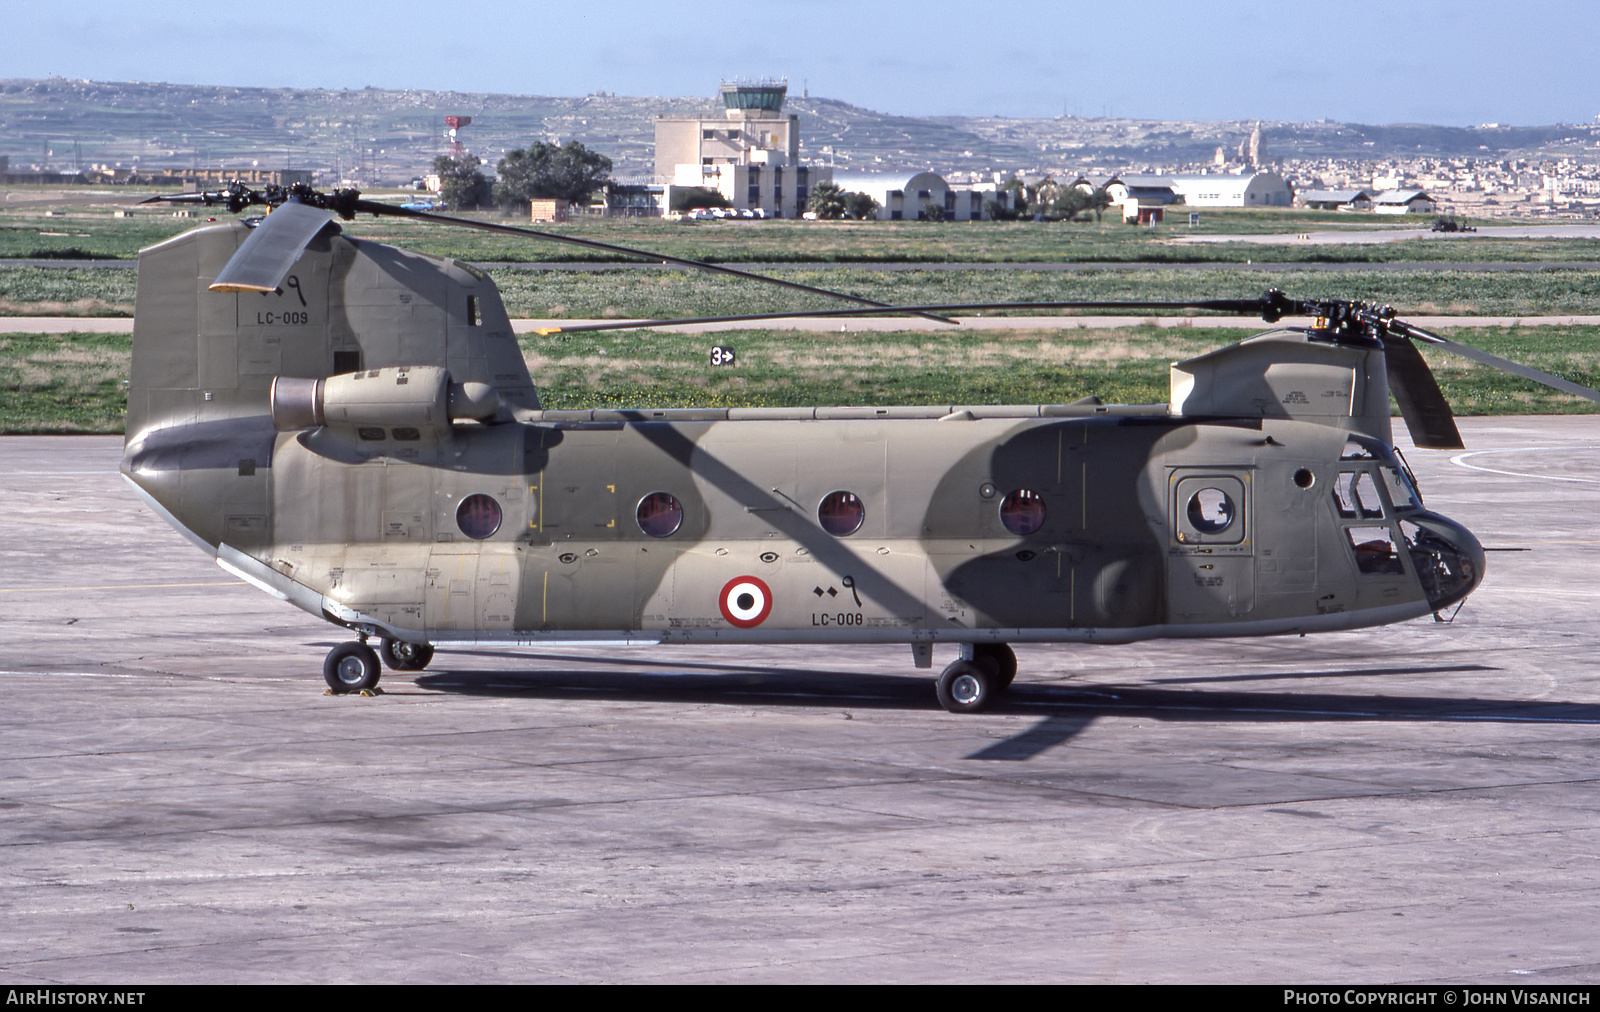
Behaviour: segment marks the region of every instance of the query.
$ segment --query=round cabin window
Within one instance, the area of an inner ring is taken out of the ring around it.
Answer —
[[[475,540],[485,540],[497,531],[502,521],[501,507],[495,499],[488,495],[479,493],[470,496],[462,500],[458,507],[456,515],[458,527],[466,536]]]
[[[1023,536],[1034,533],[1042,527],[1045,519],[1045,506],[1041,495],[1031,490],[1022,489],[1010,492],[1001,501],[999,511],[1001,521],[1007,530],[1016,535]]]
[[[1189,522],[1194,529],[1203,534],[1219,534],[1231,526],[1236,515],[1236,507],[1231,497],[1220,489],[1207,487],[1198,491],[1190,497],[1186,511]]]
[[[826,532],[837,537],[849,536],[859,530],[864,521],[865,514],[864,505],[858,496],[848,491],[834,491],[824,498],[818,508],[818,517],[821,525]]]
[[[667,492],[655,492],[646,496],[640,501],[636,513],[637,522],[641,530],[649,536],[657,538],[667,537],[676,532],[682,524],[683,510],[679,501]]]

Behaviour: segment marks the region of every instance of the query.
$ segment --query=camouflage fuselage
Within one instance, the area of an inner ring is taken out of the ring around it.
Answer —
[[[418,642],[623,638],[656,641],[1121,641],[1157,636],[1247,635],[1356,627],[1420,616],[1466,594],[1481,576],[1482,554],[1465,530],[1421,508],[1385,441],[1293,417],[1176,417],[1167,405],[551,412],[540,409],[491,281],[462,266],[334,237],[307,251],[292,297],[305,302],[286,327],[265,322],[286,295],[217,295],[204,287],[239,239],[234,230],[211,229],[147,250],[142,265],[125,473],[155,507],[230,570],[309,611],[364,632]],[[330,392],[327,419],[286,432],[269,391],[273,376],[338,377],[412,397],[423,367],[448,367],[440,382],[492,384],[506,400],[498,415],[461,419],[423,399],[390,424],[364,401],[340,424]],[[1454,583],[1441,592],[1427,536],[1453,550]],[[431,347],[412,316],[436,310],[441,321]]]

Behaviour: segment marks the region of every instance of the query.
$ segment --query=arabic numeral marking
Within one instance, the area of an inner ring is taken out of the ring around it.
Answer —
[[[716,344],[710,351],[710,363],[713,367],[734,366],[736,359],[736,354],[733,348]]]

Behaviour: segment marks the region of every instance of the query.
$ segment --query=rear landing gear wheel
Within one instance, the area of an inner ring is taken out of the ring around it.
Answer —
[[[953,713],[973,713],[985,709],[999,694],[996,688],[996,676],[987,665],[967,660],[957,660],[946,667],[937,680],[937,693],[939,701],[946,710]]]
[[[403,671],[415,671],[424,669],[430,663],[435,649],[427,643],[414,643],[397,639],[383,638],[380,643],[380,655],[385,665],[392,670]]]
[[[333,694],[369,691],[377,686],[382,670],[376,653],[363,642],[345,642],[332,649],[325,660],[323,670],[325,680]]]
[[[1017,661],[1014,651],[1005,643],[979,643],[973,645],[973,660],[981,665],[988,666],[993,673],[996,693],[1003,693],[1010,686],[1017,672]]]

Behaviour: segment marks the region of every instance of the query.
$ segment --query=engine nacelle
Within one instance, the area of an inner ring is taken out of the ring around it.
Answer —
[[[360,371],[318,379],[277,376],[271,386],[271,416],[276,430],[288,431],[325,426],[345,429],[382,428],[445,432],[454,421],[493,421],[504,409],[496,388],[482,382],[452,383],[447,369],[434,366],[402,366]]]

